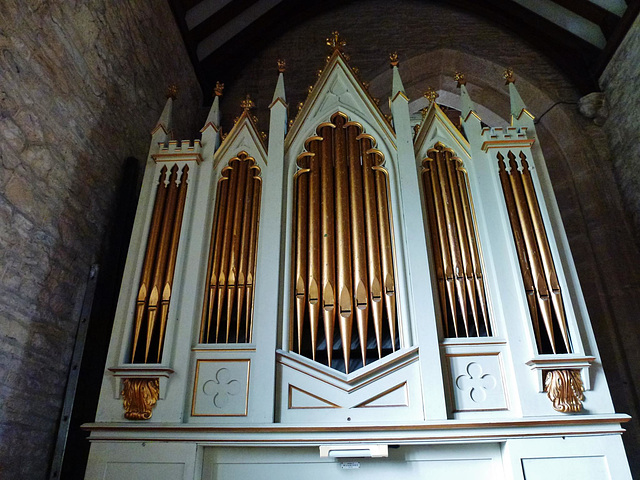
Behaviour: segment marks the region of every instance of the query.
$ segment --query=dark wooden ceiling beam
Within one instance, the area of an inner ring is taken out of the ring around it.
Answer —
[[[598,5],[589,1],[581,0],[552,0],[557,4],[593,23],[599,26],[607,40],[610,37],[620,19],[617,15]]]
[[[455,5],[514,32],[551,58],[572,80],[581,93],[588,93],[597,89],[597,78],[595,67],[601,50],[559,26],[511,0],[486,0],[481,3],[474,0],[441,0],[442,4]],[[242,64],[255,55],[261,46],[266,44],[284,32],[273,28],[273,24],[286,25],[298,24],[321,12],[326,12],[346,2],[337,0],[307,0],[302,9],[300,2],[295,0],[284,0],[238,33],[201,61],[194,61],[197,44],[196,38],[205,38],[213,31],[200,24],[202,31],[196,35],[181,27],[193,62],[205,93],[212,89],[216,79],[230,82],[238,74]],[[234,0],[228,5],[229,9],[219,20],[214,19],[226,6],[210,19],[209,28],[222,25],[239,15],[257,0]],[[180,0],[170,0],[171,3],[180,3]],[[595,10],[590,10],[589,15],[594,15]],[[184,12],[182,17],[184,25]]]
[[[233,0],[197,25],[189,31],[189,35],[195,43],[200,43],[212,33],[216,31],[224,25],[240,15],[251,6],[257,2],[257,0]]]

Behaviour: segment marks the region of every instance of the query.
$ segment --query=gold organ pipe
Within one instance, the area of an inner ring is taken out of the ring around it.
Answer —
[[[139,290],[136,305],[136,312],[134,328],[134,336],[132,348],[131,362],[134,362],[140,332],[143,321],[153,266],[162,218],[164,207],[166,192],[165,178],[166,180],[167,167],[163,166],[160,172],[151,222],[143,265]]]
[[[427,154],[432,159],[430,171],[432,192],[437,222],[437,234],[440,241],[440,252],[442,257],[443,271],[443,277],[450,308],[455,337],[459,337],[456,313],[455,290],[453,267],[447,232],[447,225],[444,202],[441,188],[439,187],[440,181],[438,155],[436,149],[430,149]],[[442,306],[446,312],[446,301]]]
[[[255,274],[259,219],[261,200],[261,191],[262,181],[259,175],[261,169],[257,166],[253,166],[254,174],[252,181],[254,184],[254,190],[252,206],[251,226],[250,235],[249,252],[247,272],[246,309],[245,319],[246,327],[245,337],[248,342],[252,342],[253,291]]]
[[[178,197],[169,250],[169,258],[166,270],[166,277],[162,294],[161,313],[157,358],[157,362],[160,363],[161,356],[165,332],[169,306],[171,298],[174,274],[175,274],[175,267],[177,259],[177,252],[181,229],[184,210],[188,186],[188,176],[189,168],[187,164],[183,167],[178,190]]]
[[[499,176],[502,186],[509,218],[513,233],[518,258],[523,279],[526,296],[530,311],[538,347],[539,351],[542,351],[539,322],[538,318],[537,295],[527,254],[527,248],[521,226],[511,183],[510,176],[506,169],[504,158],[501,153],[497,153],[499,169]]]
[[[167,265],[167,255],[169,248],[171,230],[173,225],[176,207],[178,166],[175,163],[172,168],[167,187],[168,191],[165,202],[166,204],[163,216],[156,263],[153,275],[152,288],[149,298],[147,326],[147,335],[146,340],[144,362],[147,364],[152,335],[156,322],[157,310],[164,281],[164,277]]]
[[[475,278],[471,256],[471,248],[470,244],[474,239],[470,237],[465,223],[463,201],[460,194],[460,188],[458,174],[458,167],[461,161],[458,157],[450,156],[447,159],[447,168],[449,179],[449,186],[454,209],[455,222],[459,244],[459,249],[461,254],[463,275],[466,289],[467,298],[471,311],[476,331],[478,337],[480,331],[478,313],[476,298],[476,289]],[[467,324],[467,335],[469,336],[469,327]],[[464,323],[468,322],[467,318]]]
[[[382,355],[383,298],[381,276],[379,235],[376,202],[375,182],[373,169],[375,162],[374,155],[368,151],[373,147],[371,137],[363,134],[358,137],[361,143],[363,154],[363,185],[366,234],[366,244],[370,302],[379,359]]]
[[[254,185],[252,168],[247,161],[248,167],[245,176],[247,179],[245,183],[246,186],[244,196],[242,222],[242,227],[239,256],[239,263],[237,279],[237,287],[236,323],[236,342],[240,343],[240,328],[243,315],[245,296],[247,285],[247,267],[249,262],[252,219]],[[245,331],[245,341],[248,341],[248,331]]]
[[[520,151],[520,156],[522,167],[522,177],[524,189],[532,220],[534,232],[536,237],[547,282],[550,289],[550,295],[552,303],[567,352],[570,353],[571,349],[567,324],[562,303],[561,291],[545,229],[531,176],[525,154]]]
[[[294,179],[297,188],[296,221],[295,285],[297,336],[298,353],[302,353],[302,337],[304,329],[304,320],[307,292],[306,288],[307,272],[307,233],[308,205],[309,161],[310,153],[304,153],[298,159],[298,165],[301,169],[296,172]]]
[[[215,305],[218,289],[218,282],[222,265],[222,254],[227,211],[229,208],[229,196],[230,176],[233,170],[230,166],[225,166],[222,170],[220,179],[218,183],[218,205],[215,232],[215,243],[212,247],[213,262],[210,276],[209,297],[208,314],[207,341],[210,341],[211,331],[211,322],[216,314]],[[216,344],[218,340],[219,323],[219,318],[216,324],[216,332],[213,340]]]
[[[216,321],[216,344],[218,340],[223,308],[226,299],[229,262],[232,248],[231,243],[233,239],[232,235],[227,234],[223,236],[224,240],[222,245],[220,270],[217,281],[217,298]],[[225,213],[225,217],[224,232],[228,232],[233,231],[234,216],[235,210],[234,205],[236,198],[239,170],[239,159],[234,159],[230,162],[231,172],[229,178],[229,187],[227,198],[227,207]],[[232,167],[231,163],[235,163]]]
[[[339,323],[345,366],[345,372],[349,373],[349,367],[353,313],[351,284],[352,286],[350,225],[349,218],[349,183],[344,130],[345,119],[342,115],[338,114],[332,118],[336,127],[334,131],[335,186],[336,192],[336,212],[337,282]]]
[[[240,159],[239,163],[238,182],[234,204],[234,214],[233,227],[231,239],[231,249],[230,253],[227,280],[227,289],[226,316],[227,318],[225,343],[229,343],[229,337],[233,311],[234,302],[237,288],[237,273],[239,265],[239,255],[241,240],[241,233],[243,213],[243,198],[245,195],[245,189],[247,177],[248,161]]]
[[[319,317],[320,317],[321,260],[320,224],[321,220],[320,213],[320,197],[321,177],[320,152],[319,145],[322,138],[316,136],[307,140],[307,148],[313,154],[310,158],[309,197],[308,251],[308,301],[310,332],[312,352],[312,359],[315,360],[316,356]]]
[[[378,157],[377,166],[374,166],[380,238],[382,273],[385,297],[385,305],[387,312],[388,321],[391,338],[392,350],[395,351],[396,321],[396,304],[392,244],[392,233],[390,221],[388,192],[387,173],[385,169],[381,166],[383,158],[381,153],[375,150],[371,152]]]
[[[323,139],[320,152],[321,162],[321,229],[322,299],[322,307],[323,323],[327,347],[327,365],[332,366],[334,332],[335,328],[335,247],[334,196],[333,135],[334,124],[321,124],[318,130]]]
[[[216,250],[214,246],[217,238],[216,234],[220,220],[220,215],[221,194],[223,175],[218,182],[215,202],[214,215],[211,238],[207,270],[207,283],[205,287],[205,298],[203,304],[203,310],[200,337],[200,343],[208,343],[210,327],[213,295],[214,289],[212,284],[215,280],[212,274],[213,270],[214,255]]]
[[[447,180],[448,175],[447,166],[451,157],[451,151],[448,149],[436,153],[438,165],[438,170],[439,182],[443,200],[446,225],[446,232],[448,236],[450,249],[455,286],[455,291],[457,295],[466,335],[469,336],[468,325],[468,319],[466,305],[466,296],[463,267],[459,241],[457,234],[456,224],[451,193],[448,187],[449,182]],[[453,309],[455,313],[455,306]]]
[[[510,178],[518,214],[523,230],[524,238],[530,263],[532,270],[535,288],[538,294],[538,304],[545,328],[552,347],[553,353],[556,353],[555,338],[553,327],[552,313],[550,301],[550,295],[536,241],[530,213],[527,202],[521,175],[513,153],[508,151],[509,164],[511,169]]]
[[[487,301],[485,291],[484,281],[480,254],[478,246],[478,239],[476,235],[475,224],[467,173],[461,163],[457,167],[458,184],[462,201],[464,221],[470,246],[470,252],[474,279],[476,284],[476,290],[478,297],[485,327],[488,336],[492,335],[489,321]]]
[[[349,189],[350,205],[353,277],[353,289],[355,304],[356,324],[358,331],[363,365],[366,365],[366,357],[369,309],[367,281],[367,264],[365,238],[365,220],[363,204],[363,193],[362,170],[360,146],[357,137],[359,133],[359,124],[349,121],[345,126],[347,133],[347,150],[349,166]]]
[[[440,239],[440,231],[438,225],[438,218],[436,213],[434,193],[434,186],[432,180],[434,165],[434,160],[428,156],[422,163],[423,168],[422,173],[430,234],[437,281],[439,298],[443,317],[445,330],[445,336],[449,338],[449,324],[448,326],[449,310],[447,309],[446,296],[447,290],[443,259],[444,259],[443,246]]]

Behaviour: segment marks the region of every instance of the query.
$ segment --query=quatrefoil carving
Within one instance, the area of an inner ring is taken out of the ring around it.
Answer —
[[[476,403],[480,403],[486,400],[488,391],[496,388],[497,382],[494,376],[488,373],[483,373],[483,369],[481,365],[475,362],[470,362],[466,368],[466,374],[460,375],[457,377],[455,383],[457,388],[463,391],[468,391],[470,399]]]
[[[223,368],[218,369],[215,375],[215,379],[208,380],[203,386],[203,391],[205,395],[213,397],[212,401],[215,407],[220,408],[224,408],[228,403],[231,397],[240,393],[241,385],[239,381],[235,379],[232,379],[228,369],[223,367]]]

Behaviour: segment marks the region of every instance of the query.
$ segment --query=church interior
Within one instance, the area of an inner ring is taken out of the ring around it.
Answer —
[[[291,0],[172,0],[4,1],[0,34],[0,478],[244,478],[296,478],[305,470],[310,478],[387,478],[416,472],[441,478],[437,463],[446,460],[448,478],[577,478],[631,478],[640,475],[640,271],[640,0],[401,0],[297,1]],[[221,289],[217,276],[230,255],[251,279]],[[442,272],[458,255],[474,272],[453,286]],[[573,386],[568,402],[558,405],[550,386],[558,376]],[[552,293],[529,286],[526,273],[538,269]],[[487,381],[463,399],[463,382],[480,378]],[[322,269],[323,288],[298,280]],[[150,290],[158,276],[176,290]],[[335,158],[335,177],[323,174],[327,158]],[[153,396],[152,406],[132,406],[136,397]],[[325,283],[336,274],[336,295]],[[173,213],[170,221],[161,220],[162,207]],[[288,471],[283,464],[300,464],[304,470]],[[360,291],[357,277],[372,280]]]

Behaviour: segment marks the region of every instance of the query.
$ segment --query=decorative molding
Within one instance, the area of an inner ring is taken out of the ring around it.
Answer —
[[[158,378],[124,378],[122,384],[123,384],[122,395],[123,397],[124,417],[129,420],[149,420],[152,415],[152,410],[158,401],[160,388]]]
[[[553,370],[548,372],[545,379],[545,389],[548,397],[551,401],[555,410],[564,413],[579,413],[582,409],[582,401],[585,399],[584,394],[584,387],[578,370],[566,369],[562,370]]]
[[[589,374],[590,365],[595,362],[595,357],[591,356],[573,355],[548,355],[536,357],[525,363],[536,372],[537,378],[537,384],[538,392],[545,392],[544,380],[544,374],[551,370],[565,370],[563,369],[578,370],[581,372],[581,380],[586,391],[591,390],[591,384]]]
[[[158,380],[159,384],[159,399],[163,400],[166,395],[168,381],[174,370],[165,366],[160,365],[138,364],[127,364],[114,367],[108,369],[115,379],[114,398],[116,399],[120,398],[123,389],[122,384],[127,379],[153,378]]]
[[[167,143],[159,143],[157,153],[151,155],[152,159],[157,163],[166,162],[195,161],[199,165],[202,161],[202,146],[200,140],[193,140],[193,142],[189,140],[177,141],[173,140]],[[219,127],[213,125],[214,129],[218,130]]]
[[[340,408],[340,406],[326,399],[289,384],[288,399],[288,409],[315,409]]]

